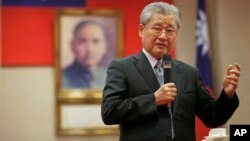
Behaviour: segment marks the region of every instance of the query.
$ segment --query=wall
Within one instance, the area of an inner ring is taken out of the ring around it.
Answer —
[[[24,68],[18,67],[20,68],[3,68],[2,76],[3,82],[2,86],[3,100],[3,114],[4,112],[3,121],[3,141],[18,141],[16,140],[25,141],[52,141],[55,139],[54,122],[54,87],[53,72],[51,67]]]
[[[219,43],[219,47],[217,48],[218,52],[218,57],[220,61],[222,71],[229,63],[233,63],[235,62],[240,63],[242,67],[242,71],[240,84],[238,93],[239,93],[240,102],[240,106],[239,108],[229,122],[229,123],[233,123],[242,124],[250,123],[250,116],[249,105],[250,97],[248,93],[250,89],[249,84],[250,76],[249,71],[250,73],[249,61],[248,63],[250,50],[249,46],[250,36],[250,17],[248,13],[250,13],[250,2],[246,0],[241,0],[237,1],[230,1],[226,2],[218,1],[218,7],[221,7],[218,10],[218,18],[219,16],[218,23],[218,29]],[[220,77],[224,74],[218,68],[218,72],[220,72]]]
[[[116,136],[112,137],[107,136],[103,137],[58,137],[55,135],[54,112],[54,84],[53,67],[12,67],[6,68],[0,68],[0,96],[0,140],[4,141],[75,141],[81,140],[92,141],[115,141],[119,139]],[[248,102],[250,99],[249,93],[250,89],[248,82],[250,79],[250,67],[248,63],[250,49],[248,46],[248,42],[250,39],[250,18],[247,14],[249,13],[250,1],[246,0],[240,0],[236,1],[232,0],[207,0],[210,26],[211,37],[211,41],[213,69],[213,76],[215,87],[215,92],[220,92],[222,84],[222,78],[228,63],[239,62],[242,67],[242,75],[239,89],[238,91],[241,102],[239,107],[236,112],[227,125],[232,124],[250,124],[250,112],[248,109]],[[196,16],[195,12],[196,8],[196,0],[182,1],[184,0],[175,0],[175,2],[182,12],[183,20],[181,30],[179,35],[176,54],[177,58],[194,66],[195,66],[195,20]]]
[[[3,82],[2,84],[3,80],[2,75],[2,69],[0,64],[0,140],[2,141],[3,139],[3,116],[4,118],[3,111],[3,95],[2,88],[3,90],[2,86]],[[1,65],[1,60],[0,63]],[[1,53],[0,55],[1,57]]]

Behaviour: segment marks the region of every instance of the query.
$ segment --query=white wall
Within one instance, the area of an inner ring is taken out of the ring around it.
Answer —
[[[38,67],[34,68],[28,67],[23,68],[21,67],[14,68],[2,68],[2,75],[3,82],[1,90],[3,94],[1,98],[3,101],[3,141],[54,141],[55,137],[54,124],[54,87],[53,72],[51,67]]]
[[[0,68],[0,97],[0,140],[3,141],[78,141],[100,141],[107,140],[112,141],[117,141],[119,137],[100,137],[57,137],[55,133],[55,119],[54,115],[55,101],[53,67],[14,67],[6,68]],[[226,68],[227,64],[237,62],[241,64],[242,68],[242,75],[239,89],[238,91],[240,99],[240,106],[228,124],[242,123],[243,124],[250,124],[250,112],[248,109],[248,101],[250,100],[250,96],[248,93],[250,89],[248,81],[250,80],[250,67],[248,62],[250,58],[249,55],[250,49],[248,43],[250,39],[250,20],[249,13],[250,1],[246,0],[240,0],[236,1],[232,0],[207,0],[210,26],[211,38],[212,43],[211,43],[213,67],[213,75],[215,91],[219,92],[221,88],[221,83],[224,72]],[[183,20],[178,40],[177,51],[177,58],[194,66],[195,66],[195,36],[196,0],[175,0],[175,2],[182,12]]]
[[[196,0],[184,0],[186,1],[180,0],[175,0],[175,2],[176,6],[180,9],[182,16],[181,26],[178,34],[176,52],[176,58],[193,66],[195,66],[195,40],[196,36],[195,38],[196,14]]]
[[[218,10],[218,30],[219,28],[218,34],[220,38],[219,46],[217,50],[220,54],[219,58],[221,63],[221,67],[224,68],[230,63],[236,62],[241,64],[242,68],[242,72],[240,84],[238,92],[240,100],[240,106],[232,118],[229,123],[235,124],[235,123],[239,124],[243,124],[250,123],[250,113],[249,106],[250,96],[248,92],[250,91],[249,83],[250,77],[250,68],[249,64],[250,56],[249,57],[250,48],[249,44],[250,38],[250,14],[249,16],[250,11],[249,6],[250,8],[250,2],[246,0],[242,0],[234,1],[232,0],[228,1],[224,0],[222,1],[218,1],[218,6],[220,7]],[[221,77],[224,73],[220,72]]]
[[[3,100],[4,102],[3,98],[2,85],[3,80],[2,77],[2,70],[0,65],[0,140],[2,141],[3,139],[3,116],[4,118],[3,111]]]

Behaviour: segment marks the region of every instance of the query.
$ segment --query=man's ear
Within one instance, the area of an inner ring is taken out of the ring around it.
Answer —
[[[139,36],[142,37],[143,32],[144,28],[144,27],[141,23],[139,26]]]

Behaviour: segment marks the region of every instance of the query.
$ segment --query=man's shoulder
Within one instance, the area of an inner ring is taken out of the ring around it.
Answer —
[[[113,60],[113,62],[121,64],[130,64],[136,61],[139,55],[140,54],[134,54],[136,55],[131,55],[126,57],[120,58]]]
[[[180,69],[188,71],[186,70],[195,71],[198,69],[196,68],[195,67],[184,62],[179,60],[174,60],[173,63],[174,65],[179,67]]]
[[[131,55],[126,57],[120,58],[118,58],[112,61],[108,68],[111,69],[115,68],[116,69],[123,71],[129,70],[129,68],[134,67],[136,63],[138,60],[138,54],[134,54],[136,55]]]

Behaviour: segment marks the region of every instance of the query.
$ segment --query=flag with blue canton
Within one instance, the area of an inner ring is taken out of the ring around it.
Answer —
[[[214,96],[212,90],[212,81],[210,55],[210,49],[209,38],[208,27],[205,8],[205,1],[203,0],[198,0],[197,18],[196,25],[196,40],[197,54],[196,59],[197,67],[199,70],[201,74],[201,76],[206,86],[206,88],[209,92],[212,97]],[[202,140],[203,138],[204,137],[208,135],[209,129],[210,128],[205,127],[201,120],[196,117],[196,140]]]

